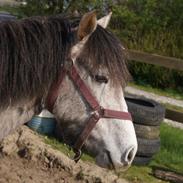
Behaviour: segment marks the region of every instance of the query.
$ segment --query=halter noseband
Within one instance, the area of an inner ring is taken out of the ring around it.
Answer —
[[[71,63],[70,67],[66,69],[62,70],[61,74],[59,76],[58,80],[52,84],[47,96],[46,102],[46,106],[49,111],[52,112],[53,110],[54,105],[59,94],[59,89],[61,86],[61,84],[66,75],[70,76],[69,77],[77,87],[80,92],[89,105],[92,110],[90,114],[91,114],[88,120],[84,129],[79,136],[75,143],[73,147],[73,151],[75,152],[75,156],[74,159],[76,162],[80,159],[81,155],[81,149],[84,144],[86,140],[89,136],[92,130],[93,129],[100,118],[112,118],[117,119],[128,120],[132,121],[132,118],[130,113],[129,112],[125,112],[107,109],[103,108],[92,94],[87,86],[80,76],[75,66],[74,65],[72,59],[71,61],[69,60]]]

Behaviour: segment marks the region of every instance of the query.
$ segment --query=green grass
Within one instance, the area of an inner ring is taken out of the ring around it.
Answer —
[[[2,6],[4,7],[0,7],[0,12],[8,12],[16,16],[18,16],[20,13],[18,7],[6,6]]]
[[[167,109],[174,110],[174,111],[181,112],[183,113],[183,107],[181,107],[169,104],[170,103],[163,103],[165,104],[161,104]]]
[[[132,166],[125,172],[121,174],[121,178],[122,177],[128,180],[132,183],[165,183],[165,181],[160,181],[162,180],[157,179],[151,175],[152,173],[152,168],[147,166],[133,166],[135,165]]]
[[[154,158],[151,165],[155,165],[162,166],[169,168],[180,173],[182,173],[183,171],[183,130],[171,127],[166,124],[162,124],[160,129],[161,131],[161,148],[160,153],[157,154]]]
[[[45,136],[44,138],[45,142],[46,143],[50,145],[55,149],[56,149],[60,151],[66,155],[72,158],[73,156],[74,158],[74,152],[65,144],[64,144],[53,137],[49,137]],[[84,161],[89,161],[94,163],[94,159],[90,156],[84,153],[83,152],[81,159]]]
[[[120,176],[127,179],[133,183],[166,183],[152,176],[152,168],[155,166],[169,169],[176,172],[181,173],[183,172],[183,130],[175,128],[172,127],[166,124],[162,123],[160,128],[161,146],[160,152],[156,154],[151,162],[148,166],[131,166],[128,170],[128,171],[121,173]],[[73,156],[73,152],[69,150],[68,146],[65,145],[61,143],[57,140],[55,138],[45,137],[45,142],[50,145],[54,148],[62,152],[67,155]],[[87,161],[89,161],[94,163],[94,159],[88,155],[84,154],[83,153],[82,160]]]
[[[152,169],[154,166],[163,168],[167,168],[171,170],[176,172],[181,173],[183,172],[183,130],[175,128],[163,123],[160,128],[161,146],[160,152],[156,154],[151,162],[148,166],[132,166],[128,171],[123,173],[122,175],[123,177],[128,179],[129,180],[133,183],[153,183],[164,182],[155,178],[151,175],[152,173]]]
[[[146,85],[147,86],[141,85],[139,85],[135,83],[130,82],[132,83],[129,83],[129,86],[136,87],[134,88],[140,89],[145,91],[154,93],[160,95],[164,96],[169,97],[180,100],[183,100],[183,94],[178,92],[178,91],[173,90],[169,89],[164,89],[154,88],[150,86]]]

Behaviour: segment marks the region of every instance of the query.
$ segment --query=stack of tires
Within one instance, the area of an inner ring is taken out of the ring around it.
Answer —
[[[138,143],[138,149],[134,162],[135,165],[145,165],[149,163],[152,158],[153,155],[159,151],[160,147],[160,124],[163,119],[164,119],[165,113],[165,108],[158,103],[152,100],[146,99],[141,97],[133,96],[126,96],[125,99],[127,103],[128,109],[132,116],[135,129]]]

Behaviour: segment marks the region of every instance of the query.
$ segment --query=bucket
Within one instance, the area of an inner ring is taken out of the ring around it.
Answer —
[[[48,135],[53,135],[56,125],[56,120],[52,114],[48,111],[44,109],[39,115],[33,116],[33,118],[27,123],[27,127],[28,125],[32,130],[36,131],[41,134]]]

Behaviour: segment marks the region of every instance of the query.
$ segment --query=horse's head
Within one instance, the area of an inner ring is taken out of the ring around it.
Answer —
[[[105,29],[110,19],[111,14],[97,21],[95,12],[91,12],[83,16],[80,22],[77,32],[78,42],[71,48],[70,55],[72,61],[80,76],[92,94],[101,106],[107,109],[126,112],[128,111],[123,92],[123,87],[128,76],[128,72],[125,64],[123,47],[114,35]],[[91,132],[84,145],[86,151],[96,157],[96,163],[103,167],[126,168],[131,164],[137,150],[137,141],[132,121],[128,119],[118,119],[114,118],[101,118]],[[53,110],[58,120],[57,134],[62,136],[65,141],[74,144],[85,127],[93,111],[80,90],[75,84],[73,80],[66,74],[63,80],[58,97]]]

